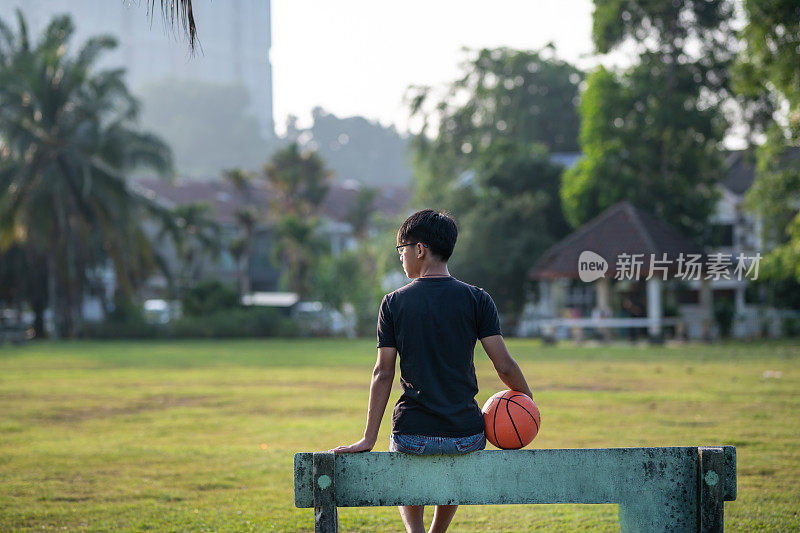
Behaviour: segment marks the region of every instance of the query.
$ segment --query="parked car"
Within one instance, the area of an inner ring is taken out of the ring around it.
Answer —
[[[322,302],[316,301],[299,302],[293,306],[291,315],[297,324],[302,334],[308,336],[343,336],[352,337],[355,333],[355,322],[354,317],[350,317]]]

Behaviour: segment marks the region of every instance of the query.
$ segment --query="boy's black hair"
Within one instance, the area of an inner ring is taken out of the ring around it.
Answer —
[[[426,209],[417,212],[408,217],[399,228],[397,236],[398,244],[414,242],[419,242],[427,244],[433,254],[445,262],[451,257],[456,242],[458,231],[455,220],[446,212],[440,212],[430,209]]]

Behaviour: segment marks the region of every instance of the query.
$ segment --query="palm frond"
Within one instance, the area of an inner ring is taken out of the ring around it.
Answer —
[[[117,47],[118,43],[117,39],[110,35],[100,35],[89,38],[84,44],[79,52],[75,61],[75,66],[82,68],[87,69],[93,65],[101,53],[106,50],[111,50]]]
[[[129,170],[147,168],[155,171],[163,177],[172,177],[173,169],[173,161],[171,148],[154,134],[137,131],[120,122],[114,122],[103,130],[101,152],[105,155],[104,159],[108,162]]]
[[[16,47],[16,38],[12,29],[0,18],[0,64],[5,65],[12,56]]]
[[[112,260],[121,289],[130,293],[152,271],[158,260],[141,220],[153,220],[169,224],[172,216],[153,198],[146,198],[133,190],[128,182],[128,173],[143,165],[165,174],[172,170],[169,147],[155,136],[135,129],[138,104],[125,85],[122,69],[96,70],[96,64],[101,53],[114,45],[114,39],[104,36],[93,37],[73,55],[67,45],[75,29],[68,17],[55,17],[31,50],[24,19],[20,19],[17,33],[0,22],[0,148],[0,247],[24,239],[27,247],[37,247],[55,255],[68,253],[71,258],[63,269],[58,263],[47,268],[63,282],[57,286],[61,298],[85,286],[87,270]]]
[[[51,55],[63,55],[66,51],[66,46],[75,31],[74,23],[69,15],[60,15],[53,18],[48,25],[36,46],[37,53],[45,57],[49,60]]]
[[[195,20],[193,15],[192,0],[160,0],[161,9],[164,20],[174,25],[176,18],[186,34],[188,33],[190,49],[194,52],[197,39]],[[150,0],[150,5],[148,10],[151,16],[154,9],[155,0]]]
[[[30,44],[28,34],[27,24],[25,20],[21,10],[17,7],[16,12],[19,29],[18,40],[19,38],[19,45],[18,47],[21,52],[30,52]]]

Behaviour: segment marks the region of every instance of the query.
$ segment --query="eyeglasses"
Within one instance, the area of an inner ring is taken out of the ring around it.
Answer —
[[[413,243],[408,243],[396,246],[398,253],[402,255],[402,250],[404,247],[413,245],[420,244],[419,242],[411,242]],[[427,248],[428,246],[429,245],[423,244],[423,247]]]

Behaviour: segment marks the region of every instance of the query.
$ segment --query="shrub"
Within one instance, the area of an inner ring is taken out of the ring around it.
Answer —
[[[99,322],[85,322],[81,328],[80,337],[105,340],[106,339],[133,339],[156,338],[162,336],[162,332],[158,325],[149,324],[144,321],[130,320],[125,321],[107,320]]]
[[[800,316],[796,316],[794,317],[784,317],[781,323],[781,332],[783,336],[788,337],[800,336]]]
[[[84,322],[78,335],[82,337],[100,339],[135,338],[152,338],[159,335],[159,328],[155,325],[146,322],[142,308],[130,299],[118,293],[114,298],[114,307],[105,320],[98,322]]]
[[[727,299],[714,300],[713,313],[722,337],[726,338],[730,336],[733,324],[735,313],[735,305],[731,300]]]
[[[292,320],[280,311],[272,308],[235,308],[199,316],[187,316],[164,325],[151,324],[135,319],[128,320],[123,322],[111,320],[87,323],[83,327],[81,336],[86,338],[105,339],[183,338],[217,338],[294,336],[298,335],[298,329]]]
[[[189,290],[182,300],[182,311],[185,316],[206,316],[220,311],[233,309],[239,307],[239,296],[238,291],[215,280],[208,280],[200,283],[195,287]]]
[[[249,337],[293,336],[297,335],[297,329],[291,319],[276,309],[270,308],[238,308],[219,311],[202,316],[186,316],[167,325],[167,336],[176,338],[203,337],[216,338]]]

